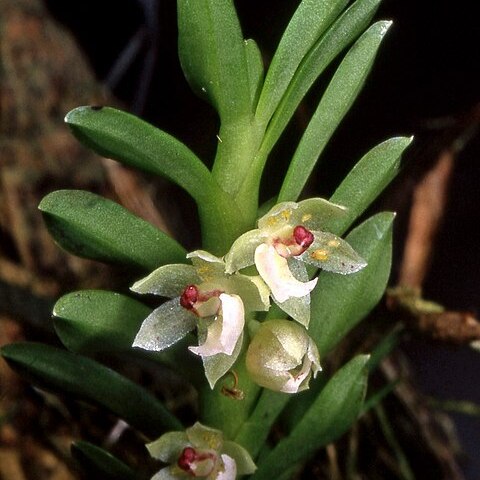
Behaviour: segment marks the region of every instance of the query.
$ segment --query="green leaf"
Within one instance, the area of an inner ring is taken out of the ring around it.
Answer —
[[[131,167],[137,168],[148,173],[162,176],[169,179],[183,188],[199,203],[204,197],[204,189],[213,183],[209,171],[197,156],[181,142],[172,136],[135,116],[123,111],[108,107],[95,107],[83,106],[74,109],[66,115],[65,120],[75,136],[85,145],[104,157],[111,158]]]
[[[200,97],[208,98],[218,111],[222,122],[236,121],[240,116],[251,113],[250,93],[247,63],[243,36],[232,0],[177,0],[179,39],[179,57],[185,75],[190,84]]]
[[[139,477],[134,470],[105,450],[86,441],[76,441],[71,446],[71,452],[73,457],[77,462],[84,473],[90,478],[101,478],[107,480],[138,480]]]
[[[61,247],[78,256],[101,261],[127,265],[134,268],[149,271],[163,264],[186,261],[186,252],[180,244],[149,223],[131,213],[119,204],[89,192],[76,190],[60,190],[49,194],[41,201],[39,208],[42,212],[48,230]]]
[[[131,348],[134,340],[140,329],[142,324],[153,310],[131,297],[108,291],[96,290],[83,290],[65,295],[58,300],[53,309],[55,331],[64,345],[72,352],[90,355],[101,352],[122,353],[132,356],[149,359],[163,364],[173,369],[195,384],[205,376],[196,356],[192,354],[186,354],[186,348],[193,340],[189,337],[160,353],[148,351],[140,348]]]
[[[318,39],[338,16],[348,3],[348,0],[303,0],[295,12],[286,29],[281,39],[268,70],[258,104],[256,115],[261,124],[266,125],[275,111],[301,61]]]
[[[166,430],[182,430],[182,425],[161,403],[146,390],[114,371],[88,358],[46,345],[26,342],[7,345],[0,349],[1,354],[11,367],[29,381],[47,390],[57,393],[65,394],[100,405],[124,420],[133,427],[150,437],[156,437]]]
[[[101,155],[118,161],[128,166],[136,168],[150,174],[159,175],[169,179],[184,189],[193,197],[197,204],[202,225],[202,233],[204,237],[204,247],[217,254],[223,255],[237,236],[250,227],[244,224],[244,217],[232,200],[214,179],[209,171],[197,156],[177,139],[134,116],[125,112],[107,107],[79,107],[68,113],[65,120],[76,137],[85,145]]]
[[[316,343],[322,356],[332,349],[341,338],[363,318],[370,312],[383,295],[390,273],[391,259],[392,226],[394,214],[385,212],[371,217],[355,229],[346,237],[347,242],[369,263],[364,269],[352,275],[344,276],[326,272],[321,272],[315,289],[311,294],[311,320],[309,332]]]
[[[151,309],[138,301],[124,295],[108,291],[94,290],[83,290],[65,295],[58,300],[53,309],[55,331],[65,346],[74,353],[90,354],[98,352],[124,352],[130,350],[134,339],[143,321],[151,313]]]
[[[250,92],[251,103],[254,109],[257,103],[263,82],[264,68],[262,55],[256,42],[252,39],[245,40],[246,59],[247,63]]]
[[[364,84],[372,66],[379,47],[392,22],[381,21],[371,26],[350,49],[335,73],[320,102],[308,126],[303,135],[291,162],[279,195],[279,201],[295,201],[300,194],[317,162],[318,158],[341,121],[350,108]]]
[[[344,12],[319,39],[300,64],[285,93],[268,127],[261,149],[267,153],[271,150],[290,120],[301,101],[316,80],[333,60],[367,28],[376,11],[381,0],[358,0]]]
[[[307,460],[320,448],[335,440],[348,430],[357,418],[361,410],[365,396],[368,374],[365,366],[368,360],[368,355],[360,355],[351,360],[334,375],[300,421],[286,438],[282,439],[258,466],[257,472],[252,476],[252,480],[268,480],[272,478],[277,478],[287,469],[298,462]]]
[[[340,204],[348,208],[343,217],[330,220],[325,228],[330,231],[341,235],[368,207],[399,172],[401,155],[410,144],[414,137],[396,137],[385,141],[372,149],[355,165],[336,190],[330,199],[331,202]]]

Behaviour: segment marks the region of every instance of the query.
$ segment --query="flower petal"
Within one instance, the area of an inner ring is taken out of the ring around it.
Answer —
[[[287,260],[278,254],[273,245],[260,244],[255,251],[255,264],[259,273],[265,282],[270,288],[273,296],[275,300],[281,303],[292,297],[302,297],[309,294],[313,289],[317,282],[317,278],[307,282],[300,282],[295,278],[290,270]]]
[[[298,208],[292,212],[291,223],[293,225],[302,225],[311,230],[319,230],[324,226],[334,219],[341,218],[346,215],[347,211],[345,207],[332,203],[325,199],[316,197],[304,200],[298,203]]]
[[[223,260],[203,250],[197,250],[187,254],[187,258],[191,260],[196,272],[201,279],[202,282],[209,282],[213,279],[217,279],[225,277],[225,264]]]
[[[219,298],[221,302],[221,307],[220,312],[215,320],[208,327],[206,341],[201,345],[197,347],[188,347],[192,352],[203,357],[214,355],[221,353],[231,355],[243,330],[245,321],[244,318],[245,314],[243,304],[241,298],[237,295],[220,294]]]
[[[259,229],[255,229],[246,232],[235,241],[229,251],[225,256],[226,269],[226,273],[230,274],[254,264],[254,253],[259,244],[264,242],[267,235]]]
[[[241,297],[243,302],[245,311],[268,311],[270,304],[270,290],[268,287],[259,275],[251,276],[240,274],[235,274],[224,280],[222,287],[225,293],[234,293]]]
[[[258,229],[264,230],[268,232],[275,231],[282,227],[286,225],[293,225],[291,222],[291,218],[293,213],[298,207],[298,203],[292,202],[282,202],[275,205],[262,217],[258,221]]]
[[[174,299],[166,302],[152,312],[143,322],[135,338],[132,346],[154,351],[162,351],[177,342],[195,328],[196,324],[196,318],[194,314],[182,307],[179,302],[179,298]]]
[[[206,377],[212,390],[215,386],[216,382],[229,371],[237,359],[242,348],[243,338],[243,331],[239,338],[234,350],[231,355],[220,353],[215,355],[202,357]]]
[[[165,463],[175,463],[183,450],[188,444],[188,438],[186,432],[167,432],[156,440],[146,445],[146,447],[151,457],[160,460]]]
[[[235,480],[237,477],[237,471],[236,464],[234,459],[225,454],[222,454],[221,457],[223,464],[224,470],[219,472],[215,477],[212,477],[212,480]]]
[[[163,468],[153,476],[150,480],[177,480],[180,478],[177,473],[179,469],[175,466],[169,466],[164,468]]]
[[[280,391],[286,393],[296,393],[305,390],[309,388],[309,381],[312,374],[311,369],[311,361],[305,356],[300,372],[293,374],[289,372],[289,378],[288,379],[281,388]]]
[[[163,266],[155,270],[146,277],[136,282],[131,288],[132,291],[142,294],[155,294],[170,298],[179,296],[187,285],[199,283],[200,279],[192,265],[177,264]]]
[[[310,296],[309,294],[299,298],[294,297],[287,299],[284,303],[276,302],[281,309],[293,319],[305,327],[308,328],[310,320]],[[305,282],[309,279],[305,264],[295,257],[293,257],[288,259],[288,263],[290,270],[295,278],[300,281]]]
[[[243,447],[237,443],[228,440],[224,442],[222,450],[227,455],[235,460],[238,475],[249,475],[254,473],[257,468],[248,451]]]
[[[315,239],[309,249],[298,258],[305,262],[327,271],[342,274],[350,274],[358,271],[365,267],[367,263],[346,241],[335,235],[327,232],[313,231]]]
[[[223,443],[223,434],[221,431],[204,425],[199,422],[195,422],[195,424],[190,427],[186,429],[186,434],[191,445],[198,449],[204,449],[221,450]]]

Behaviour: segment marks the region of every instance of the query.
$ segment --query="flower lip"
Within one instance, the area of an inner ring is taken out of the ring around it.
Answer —
[[[308,249],[313,242],[314,241],[314,237],[313,233],[303,226],[299,225],[294,228],[293,232],[293,236],[296,243],[304,249]]]

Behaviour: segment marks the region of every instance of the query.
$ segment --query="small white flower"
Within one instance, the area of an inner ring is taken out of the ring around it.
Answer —
[[[348,243],[337,236],[320,230],[322,224],[331,219],[345,214],[345,208],[331,203],[321,198],[312,198],[298,203],[292,202],[283,202],[275,206],[258,221],[258,228],[247,232],[236,240],[225,258],[227,272],[232,273],[254,264],[258,272],[270,289],[274,300],[288,315],[308,328],[310,316],[310,293],[316,285],[317,279],[309,280],[305,264],[310,264],[327,271],[343,274],[355,273],[366,266],[366,262],[352,249]]]
[[[202,357],[207,378],[212,389],[218,379],[226,373],[236,360],[241,349],[245,322],[245,312],[267,310],[269,306],[268,289],[260,278],[238,274],[230,275],[225,273],[225,265],[222,260],[204,251],[195,251],[188,255],[194,265],[164,265],[132,286],[133,291],[144,294],[148,293],[175,298],[164,303],[150,314],[144,321],[133,342],[133,346],[148,350],[161,351],[177,342],[193,330],[197,329],[199,345],[189,347],[190,351]]]
[[[238,475],[246,475],[251,474],[257,469],[248,452],[241,446],[233,442],[224,440],[222,432],[205,426],[198,422],[184,432],[170,432],[163,435],[157,440],[146,445],[152,457],[156,458],[169,465],[153,476],[151,480],[176,480],[184,478],[199,478],[207,480],[235,480]]]

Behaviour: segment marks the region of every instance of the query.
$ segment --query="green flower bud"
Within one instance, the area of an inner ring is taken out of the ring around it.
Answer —
[[[309,381],[312,375],[315,377],[318,371],[321,370],[318,350],[314,342],[308,335],[306,330],[296,322],[285,320],[270,320],[261,324],[257,332],[249,345],[246,357],[246,365],[250,375],[257,384],[272,390],[288,393],[295,393],[309,388]]]

